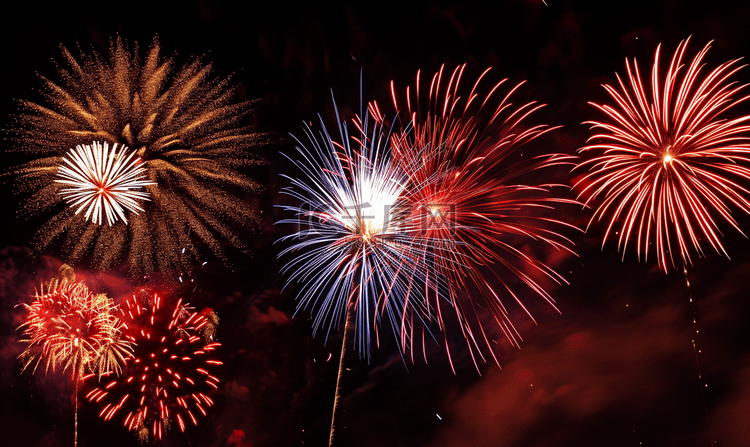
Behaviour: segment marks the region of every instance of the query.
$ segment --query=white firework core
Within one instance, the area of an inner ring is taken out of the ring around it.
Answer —
[[[142,210],[139,201],[149,200],[149,193],[142,188],[156,184],[146,180],[146,169],[141,159],[122,144],[119,149],[116,142],[110,150],[108,142],[101,143],[95,140],[91,145],[79,145],[69,151],[63,158],[63,163],[58,169],[56,182],[65,185],[59,192],[70,206],[76,209],[76,215],[85,210],[85,219],[99,225],[103,224],[103,214],[106,215],[107,222],[110,226],[120,218],[127,224],[125,209],[137,214]]]
[[[394,169],[388,164],[384,167],[374,166],[367,160],[353,163],[356,169],[353,175],[355,183],[346,188],[339,185],[334,186],[337,200],[331,204],[331,217],[340,219],[341,225],[366,240],[377,236],[395,232],[397,223],[391,219],[391,210],[403,193],[405,188],[404,183],[394,178]]]

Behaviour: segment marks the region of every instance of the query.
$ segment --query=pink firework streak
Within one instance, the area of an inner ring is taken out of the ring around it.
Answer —
[[[154,438],[161,439],[175,418],[184,433],[187,421],[197,426],[199,414],[206,416],[206,409],[214,404],[208,393],[218,388],[219,379],[214,375],[223,362],[214,358],[215,351],[220,345],[206,328],[209,324],[210,308],[196,314],[182,299],[170,303],[158,293],[144,291],[128,298],[121,306],[122,318],[126,326],[124,334],[134,345],[134,359],[129,361],[121,377],[103,378],[100,386],[90,391],[86,396],[88,400],[103,405],[99,415],[107,421],[119,414],[124,415],[124,426],[144,440],[150,431]]]
[[[580,152],[589,158],[578,165],[589,170],[575,185],[586,204],[596,207],[591,222],[605,220],[607,224],[603,244],[615,233],[624,255],[627,244],[635,240],[638,257],[648,261],[649,246],[654,240],[659,267],[666,272],[670,265],[676,267],[673,251],[677,246],[683,266],[691,265],[690,249],[704,256],[701,238],[720,254],[727,254],[720,241],[721,234],[717,221],[725,221],[740,232],[739,226],[730,213],[731,206],[750,214],[749,190],[739,184],[750,179],[750,139],[747,135],[749,116],[727,117],[727,112],[748,98],[739,94],[746,86],[729,80],[741,67],[738,60],[731,60],[707,72],[702,60],[711,46],[709,42],[686,67],[682,62],[689,38],[678,45],[663,80],[659,71],[660,45],[657,49],[651,75],[650,96],[645,90],[636,60],[631,65],[626,59],[627,83],[618,76],[619,88],[603,85],[616,104],[610,105],[591,104],[606,115],[607,121],[588,121],[594,133]]]
[[[572,242],[559,232],[569,224],[547,217],[558,205],[578,203],[552,194],[559,188],[568,189],[567,185],[525,182],[529,175],[539,177],[544,169],[571,163],[572,156],[550,154],[523,157],[519,151],[525,144],[554,129],[546,125],[525,125],[527,118],[544,105],[533,102],[514,107],[510,99],[523,83],[504,90],[505,79],[493,85],[481,83],[490,70],[483,72],[467,93],[460,82],[466,65],[461,65],[450,74],[442,68],[431,79],[426,97],[420,90],[420,72],[417,73],[416,89],[406,89],[406,101],[398,101],[392,82],[393,103],[398,111],[404,104],[412,127],[393,137],[394,158],[408,174],[411,190],[409,210],[425,223],[421,226],[423,243],[430,247],[425,262],[429,276],[426,286],[427,308],[432,310],[441,330],[445,330],[444,317],[446,304],[454,312],[469,346],[473,362],[485,361],[484,346],[497,364],[491,335],[485,332],[478,307],[487,308],[507,339],[514,345],[521,339],[505,303],[508,299],[518,304],[525,314],[532,316],[523,301],[529,294],[539,296],[554,306],[554,300],[538,278],[545,277],[558,284],[566,282],[563,278],[540,260],[519,248],[522,244],[541,242],[555,249],[572,253]],[[414,334],[415,324],[403,324],[403,346],[413,346],[416,337],[424,345],[424,334]],[[382,116],[374,103],[370,110],[377,116]]]

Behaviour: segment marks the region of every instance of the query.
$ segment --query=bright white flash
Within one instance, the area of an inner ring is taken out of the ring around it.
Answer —
[[[63,157],[55,182],[66,186],[59,191],[70,206],[76,208],[75,215],[85,210],[85,219],[99,225],[103,224],[103,214],[105,215],[110,226],[120,218],[127,224],[125,209],[135,213],[142,210],[139,201],[149,200],[149,195],[143,188],[154,183],[146,180],[146,169],[141,159],[123,145],[118,149],[118,143],[113,144],[111,151],[107,142],[102,143],[95,141],[90,145],[79,145],[72,149]]]

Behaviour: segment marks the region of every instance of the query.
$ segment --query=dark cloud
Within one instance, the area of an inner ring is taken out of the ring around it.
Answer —
[[[738,347],[737,341],[744,330],[747,311],[737,313],[741,306],[737,300],[748,292],[746,283],[740,280],[750,266],[747,260],[732,265],[727,261],[704,261],[691,280],[698,324],[694,325],[684,277],[678,272],[668,276],[652,270],[646,274],[623,273],[619,282],[610,281],[599,287],[592,281],[587,293],[600,294],[600,303],[587,309],[573,309],[554,321],[546,321],[538,329],[525,328],[531,333],[519,352],[511,354],[501,369],[488,369],[485,377],[467,389],[454,388],[440,404],[446,423],[430,446],[507,446],[630,445],[641,441],[646,445],[699,445],[707,443],[709,434],[727,445],[745,445],[738,440],[747,439],[747,413],[739,410],[750,405],[750,396],[747,392],[748,368],[745,360],[731,354],[734,350],[748,351],[747,346]],[[698,376],[700,371],[709,385],[702,399]],[[697,368],[691,342],[697,340],[701,367]],[[576,284],[572,286],[565,295],[586,288],[585,282]],[[625,267],[614,263],[601,265],[600,269]],[[704,407],[710,415],[710,425],[706,419]],[[700,328],[701,335],[696,339],[695,328]]]
[[[713,410],[711,419],[714,438],[720,439],[727,445],[750,445],[750,413],[748,409],[750,405],[750,355],[743,360],[744,366],[732,371],[729,386],[733,391]]]
[[[533,446],[572,445],[577,441],[591,436],[592,426],[584,422],[609,412],[627,420],[639,415],[646,418],[658,417],[664,409],[655,404],[675,392],[673,361],[680,357],[689,334],[674,332],[675,320],[680,315],[676,305],[653,309],[638,320],[607,327],[574,332],[561,328],[554,335],[559,341],[543,347],[526,342],[516,358],[499,369],[489,370],[485,378],[466,392],[449,398],[444,403],[446,417],[451,420],[433,445]],[[598,439],[603,445],[613,445],[611,433]]]

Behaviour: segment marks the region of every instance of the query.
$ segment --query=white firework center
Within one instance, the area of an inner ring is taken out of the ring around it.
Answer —
[[[355,234],[359,235],[366,241],[377,236],[396,232],[398,228],[397,222],[392,219],[392,209],[402,195],[405,189],[404,183],[394,178],[394,171],[389,163],[383,168],[371,165],[364,159],[361,163],[357,163],[354,178],[355,183],[346,187],[339,185],[333,187],[338,199],[331,204],[333,217],[340,216],[340,224]]]
[[[85,220],[98,225],[103,224],[103,215],[106,215],[107,223],[111,226],[120,218],[127,224],[125,209],[136,214],[143,209],[139,202],[150,200],[148,192],[144,190],[145,186],[156,185],[146,179],[146,169],[141,158],[135,156],[135,152],[131,151],[124,145],[114,144],[110,150],[109,143],[95,141],[90,145],[78,145],[64,156],[62,165],[58,169],[56,183],[67,186],[59,191],[71,208],[76,208],[75,215],[85,211]]]

